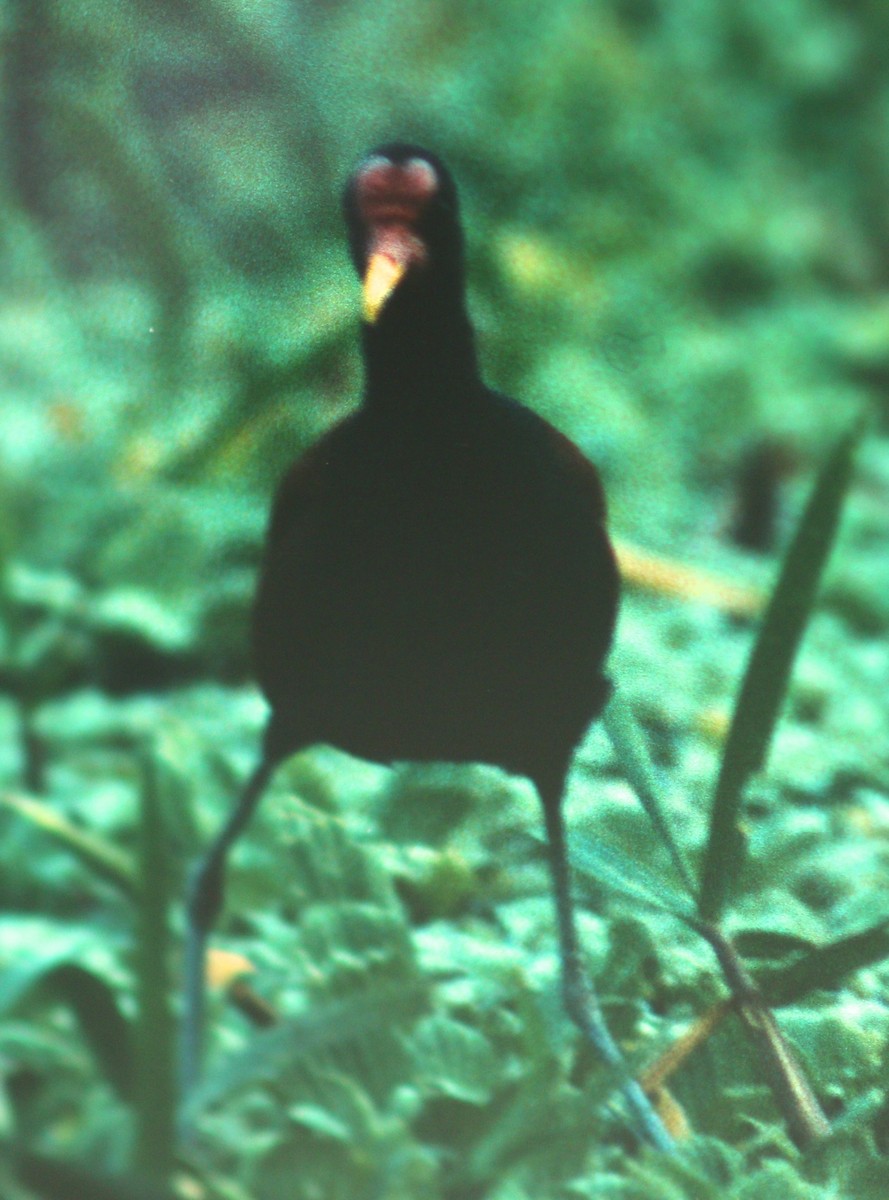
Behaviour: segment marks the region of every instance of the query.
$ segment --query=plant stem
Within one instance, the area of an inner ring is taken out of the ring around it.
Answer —
[[[703,924],[697,927],[713,949],[734,999],[737,1013],[758,1054],[759,1063],[793,1140],[802,1149],[830,1133],[830,1125],[806,1077],[791,1048],[781,1032],[767,1003],[743,964],[735,947],[719,928],[713,925]]]

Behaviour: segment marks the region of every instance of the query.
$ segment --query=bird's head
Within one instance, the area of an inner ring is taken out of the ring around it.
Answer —
[[[363,283],[363,311],[365,321],[374,325],[397,293],[420,303],[427,296],[462,287],[463,251],[456,192],[451,175],[436,156],[416,145],[392,142],[372,149],[360,162],[348,181],[344,201],[352,257]]]

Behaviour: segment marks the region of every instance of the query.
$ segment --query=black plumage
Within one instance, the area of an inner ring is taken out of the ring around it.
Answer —
[[[416,145],[392,144],[376,148],[357,166],[345,193],[345,211],[351,255],[365,286],[363,349],[366,378],[363,405],[324,437],[289,470],[276,497],[268,533],[253,620],[256,673],[271,708],[261,764],[198,875],[191,911],[196,931],[191,959],[193,989],[200,989],[204,939],[218,909],[225,853],[249,817],[275,764],[298,749],[321,742],[382,762],[417,760],[488,762],[532,778],[543,801],[555,887],[567,1006],[572,1016],[610,1062],[620,1063],[616,1048],[599,1028],[594,998],[581,978],[565,853],[560,801],[573,751],[608,697],[603,665],[612,639],[618,599],[618,574],[605,526],[605,502],[596,470],[567,438],[530,410],[486,387],[480,378],[465,298],[463,239],[454,184],[440,160]],[[198,1022],[195,1018],[188,1055],[197,1064]],[[634,1108],[647,1108],[638,1088],[629,1098]]]
[[[480,379],[464,295],[462,240],[453,185],[441,162],[416,147],[397,145],[374,150],[369,162],[429,162],[439,186],[410,224],[428,254],[423,266],[408,272],[363,334],[367,380],[363,406],[315,445],[286,476],[273,508],[254,616],[254,645],[258,678],[272,708],[266,751],[275,759],[320,740],[379,761],[428,759],[489,762],[532,777],[547,794],[566,769],[571,753],[605,698],[602,665],[611,640],[619,590],[614,558],[604,527],[604,501],[596,470],[567,439],[530,410],[486,388]],[[345,207],[353,256],[363,276],[374,234],[364,226],[357,190],[361,167],[347,189]]]

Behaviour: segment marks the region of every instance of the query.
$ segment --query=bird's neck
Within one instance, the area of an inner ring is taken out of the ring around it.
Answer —
[[[451,411],[474,401],[481,387],[472,328],[462,299],[443,304],[441,297],[430,297],[430,302],[399,306],[395,297],[392,312],[384,312],[378,323],[362,327],[366,378],[365,405],[376,410],[393,409],[405,411],[415,408],[425,411]]]

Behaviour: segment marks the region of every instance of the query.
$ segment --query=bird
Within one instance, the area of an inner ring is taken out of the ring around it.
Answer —
[[[604,668],[614,633],[620,586],[599,473],[571,440],[531,409],[484,384],[467,306],[464,238],[455,182],[440,157],[415,144],[392,141],[369,150],[350,174],[343,197],[350,256],[362,283],[363,399],[358,407],[318,440],[286,473],[272,505],[253,612],[253,648],[257,680],[270,708],[259,762],[232,814],[194,876],[191,895],[186,1076],[195,1079],[200,1058],[201,994],[207,937],[220,909],[226,854],[247,823],[278,763],[299,751],[321,742],[374,762],[486,763],[532,780],[542,804],[554,890],[567,1012],[610,1065],[620,1070],[621,1055],[604,1028],[593,990],[583,975],[570,887],[562,802],[574,750],[609,698],[610,684]],[[669,1141],[641,1089],[624,1075],[623,1092],[645,1138],[663,1146]]]

